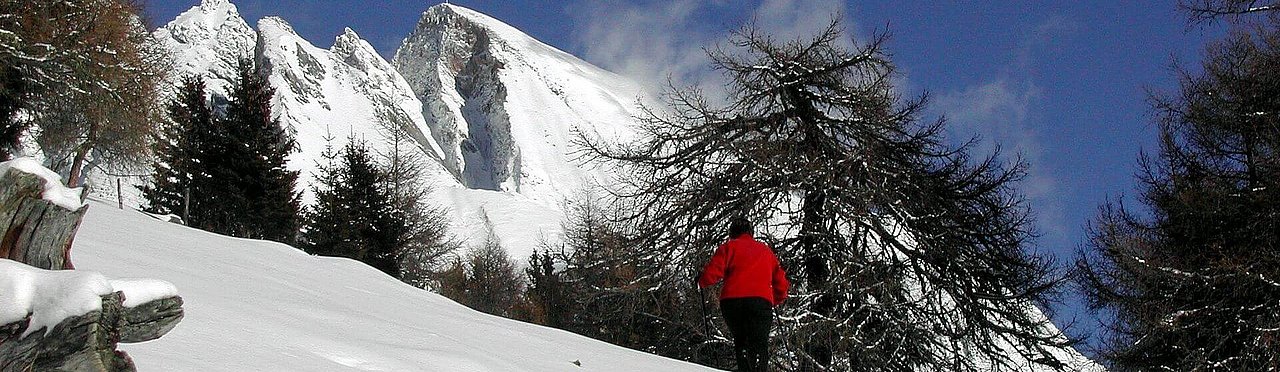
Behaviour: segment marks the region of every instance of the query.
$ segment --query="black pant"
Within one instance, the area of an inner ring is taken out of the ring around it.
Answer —
[[[769,360],[769,334],[773,318],[772,307],[768,300],[758,297],[724,299],[720,301],[721,310],[734,339],[734,347],[739,371],[760,372],[767,371]]]

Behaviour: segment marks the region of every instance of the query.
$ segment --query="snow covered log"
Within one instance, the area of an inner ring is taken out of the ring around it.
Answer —
[[[0,163],[0,228],[4,229],[0,240],[0,258],[7,258],[39,268],[56,270],[73,268],[69,257],[72,241],[87,207],[83,202],[82,188],[68,188],[63,186],[58,175],[31,158],[21,158]]]
[[[154,340],[174,328],[183,317],[182,300],[171,283],[153,280],[108,280],[101,274],[76,270],[56,271],[38,269],[10,260],[0,259],[0,372],[21,371],[134,371],[134,365],[128,355],[117,349],[118,343],[133,343]]]
[[[31,322],[29,318],[0,327],[0,371],[45,371],[54,370],[77,371],[135,371],[132,362],[125,353],[116,351],[116,347],[122,315],[121,299],[118,292],[102,296],[102,310],[67,318],[46,332],[37,331],[23,338]]]

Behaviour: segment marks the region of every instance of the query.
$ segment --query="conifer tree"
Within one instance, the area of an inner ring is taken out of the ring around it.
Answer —
[[[645,140],[613,146],[583,140],[598,158],[622,165],[621,210],[628,212],[619,222],[632,227],[645,255],[636,257],[640,275],[632,283],[653,283],[651,289],[691,288],[692,276],[725,236],[724,222],[736,216],[759,222],[758,234],[776,250],[795,285],[792,297],[780,308],[774,365],[783,370],[935,370],[972,371],[1025,369],[1027,364],[1067,370],[1059,349],[1070,344],[1033,306],[1042,305],[1054,283],[1044,260],[1029,253],[1026,244],[1032,234],[1026,207],[1015,187],[1024,167],[1021,163],[1005,164],[995,155],[974,160],[967,147],[950,147],[942,137],[945,122],[920,120],[925,99],[903,100],[892,85],[895,68],[881,48],[883,37],[847,50],[838,42],[844,34],[837,21],[811,39],[782,42],[748,27],[733,36],[730,49],[712,50],[713,66],[731,79],[730,103],[720,108],[694,91],[674,91],[668,96],[670,109],[648,115],[641,127]],[[703,319],[668,310],[672,328],[695,334]],[[680,306],[696,312],[698,292],[688,289]],[[708,343],[725,338],[722,328],[701,339]],[[671,305],[660,302],[636,311],[645,313]],[[645,270],[648,261],[662,265]]]
[[[570,299],[562,273],[557,271],[555,267],[557,260],[552,255],[550,250],[539,252],[535,250],[530,257],[525,272],[528,281],[528,285],[525,294],[532,307],[531,322],[556,328],[567,329],[576,310],[570,303]]]
[[[274,91],[252,60],[242,60],[238,65],[234,81],[229,94],[225,117],[215,119],[215,136],[206,153],[211,162],[207,166],[209,185],[196,185],[208,202],[200,227],[216,232],[237,236],[291,243],[295,240],[299,226],[300,194],[294,191],[298,173],[286,168],[286,158],[294,149],[294,142],[271,113],[271,101]]]
[[[27,99],[30,93],[26,83],[22,77],[22,71],[13,66],[0,67],[0,160],[9,160],[20,146],[21,136],[27,129],[30,123],[17,117],[17,113]]]
[[[467,291],[465,304],[478,311],[501,316],[510,316],[512,311],[522,296],[523,284],[517,272],[517,264],[510,259],[490,227],[489,233],[483,244],[472,249],[467,255],[468,266]]]
[[[393,199],[386,188],[386,173],[374,160],[363,142],[351,140],[336,154],[326,150],[326,157],[338,160],[321,167],[321,173],[317,178],[320,184],[313,187],[317,201],[306,213],[307,228],[303,235],[303,248],[313,254],[346,257],[361,261],[394,277],[400,278],[398,234],[404,227],[403,220],[393,213]]]
[[[482,244],[471,248],[467,253],[465,258],[457,257],[439,274],[439,285],[441,294],[475,310],[495,315],[510,317],[518,315],[524,288],[516,269],[517,263],[510,259],[493,230],[490,223],[486,221],[487,236]]]
[[[1119,371],[1247,371],[1280,370],[1280,29],[1269,23],[1262,27],[1234,29],[1227,39],[1208,46],[1201,72],[1181,71],[1179,91],[1154,98],[1159,127],[1159,152],[1153,157],[1143,156],[1139,162],[1140,201],[1150,213],[1117,204],[1107,204],[1091,226],[1091,242],[1077,264],[1079,277],[1094,307],[1108,311],[1110,336],[1102,354]],[[1239,8],[1254,2],[1222,1]]]
[[[177,89],[177,96],[167,109],[168,119],[154,143],[155,161],[150,185],[141,187],[144,197],[148,203],[147,210],[154,213],[182,215],[186,224],[190,216],[183,215],[191,208],[188,197],[192,194],[193,178],[204,177],[203,164],[212,160],[204,157],[204,148],[213,125],[213,113],[206,99],[205,85],[202,79],[196,76],[188,76],[183,78]],[[196,197],[194,209],[198,211],[203,210],[199,190],[195,190]]]
[[[386,172],[385,189],[392,200],[390,213],[393,219],[399,222],[390,233],[394,236],[402,281],[421,288],[430,288],[438,284],[438,275],[447,264],[446,260],[456,252],[462,244],[448,232],[448,219],[445,209],[431,203],[431,186],[425,182],[424,172],[428,167],[427,151],[409,133],[408,127],[391,119],[380,123],[379,129],[386,141],[383,152],[378,153],[382,167]]]
[[[340,153],[333,148],[332,137],[328,137],[325,151],[321,155],[325,162],[317,164],[318,173],[313,175],[316,183],[311,186],[315,201],[302,212],[304,226],[298,246],[310,254],[316,255],[342,257],[353,257],[356,250],[354,246],[358,241],[355,225],[351,223],[353,210],[346,198],[349,194],[346,190],[345,176],[346,172],[344,165],[340,161]]]

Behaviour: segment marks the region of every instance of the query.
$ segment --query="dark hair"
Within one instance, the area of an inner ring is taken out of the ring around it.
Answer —
[[[738,217],[732,219],[729,226],[729,238],[732,239],[746,233],[753,233],[753,228],[750,222],[744,218]]]

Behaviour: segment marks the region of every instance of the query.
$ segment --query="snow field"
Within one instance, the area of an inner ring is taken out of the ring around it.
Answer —
[[[175,283],[184,299],[185,318],[173,331],[156,341],[122,345],[143,371],[230,371],[235,370],[328,371],[710,371],[704,367],[634,351],[566,332],[476,312],[434,293],[411,287],[354,260],[311,256],[284,244],[222,236],[152,219],[143,213],[118,209],[112,204],[94,201],[91,205],[72,250],[77,267],[123,277],[151,276]]]

